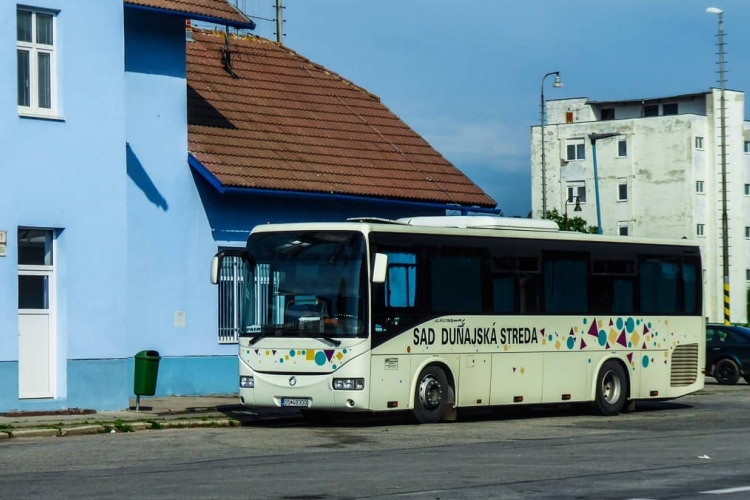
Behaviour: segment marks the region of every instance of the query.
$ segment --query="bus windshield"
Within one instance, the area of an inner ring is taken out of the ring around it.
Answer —
[[[313,337],[332,340],[340,337],[366,337],[364,302],[367,295],[367,274],[364,237],[361,233],[349,231],[295,231],[295,232],[252,233],[246,246],[254,261],[254,269],[248,269],[247,283],[254,283],[254,287],[246,287],[243,302],[244,313],[240,336],[252,337],[256,340],[265,337]]]

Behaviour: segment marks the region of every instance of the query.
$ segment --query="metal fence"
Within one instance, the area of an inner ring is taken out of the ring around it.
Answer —
[[[243,297],[245,292],[246,264],[240,257],[225,257],[222,261],[219,277],[218,290],[218,339],[220,343],[236,343],[245,311]],[[267,292],[269,281],[270,265],[258,265],[256,269],[255,284],[255,313],[254,318],[261,318],[268,307],[268,296]]]
[[[240,257],[224,257],[219,273],[218,294],[218,338],[220,343],[236,343],[242,316],[242,298],[244,291],[244,263]]]

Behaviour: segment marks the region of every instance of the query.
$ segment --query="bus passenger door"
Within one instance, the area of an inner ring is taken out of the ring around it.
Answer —
[[[491,354],[467,354],[461,356],[461,360],[458,393],[458,405],[463,407],[466,406],[486,406],[490,404],[490,383],[492,372]]]

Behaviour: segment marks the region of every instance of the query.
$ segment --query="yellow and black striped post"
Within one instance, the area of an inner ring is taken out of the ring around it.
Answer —
[[[725,274],[724,279],[723,291],[724,311],[724,325],[730,325],[730,289],[729,278]]]

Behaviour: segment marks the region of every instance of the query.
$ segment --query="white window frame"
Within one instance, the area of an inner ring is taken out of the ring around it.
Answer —
[[[746,154],[750,154],[750,141],[744,141],[744,153]]]
[[[746,281],[749,282],[750,282],[750,269],[746,269]]]
[[[704,181],[700,180],[698,181],[696,181],[696,193],[700,194],[704,194],[705,192],[705,190]]]
[[[750,226],[745,226],[745,237],[746,239],[750,239]]]
[[[568,162],[575,161],[581,161],[585,160],[585,139],[581,138],[572,138],[566,140],[566,159]],[[571,157],[571,147],[573,147],[573,154]]]
[[[567,204],[576,204],[576,196],[578,199],[578,203],[582,205],[586,203],[586,188],[585,181],[571,181],[566,184],[567,198]]]
[[[745,196],[750,196],[750,184],[744,184],[744,192]]]
[[[621,236],[629,236],[630,234],[629,227],[629,223],[626,221],[620,221],[622,222],[618,222],[618,235]]]
[[[628,155],[627,149],[628,147],[627,139],[619,139],[617,142],[617,157],[620,158],[626,158]],[[624,144],[625,153],[623,154],[620,153],[621,149],[621,144]]]
[[[703,150],[704,148],[704,138],[701,136],[696,136],[695,139],[695,149],[698,150]]]
[[[21,51],[28,52],[29,56],[29,79],[28,83],[29,95],[29,106],[23,105],[17,102],[18,113],[22,116],[58,118],[58,96],[56,51],[58,38],[57,19],[58,12],[49,10],[17,6],[16,18],[21,11],[31,13],[31,27],[32,33],[31,42],[19,41],[17,35],[17,53]],[[50,59],[50,108],[39,107],[39,54],[48,54]],[[52,17],[52,45],[37,43],[37,24],[36,20],[38,14],[48,15]],[[20,69],[16,63],[17,72],[16,77],[17,82]]]
[[[628,186],[627,179],[620,179],[618,180],[617,189],[617,201],[627,201],[629,198],[629,191]],[[622,189],[623,185],[625,188],[625,195],[624,197],[620,196],[622,195]]]
[[[696,226],[696,235],[699,236],[704,236],[705,230],[705,225],[701,223],[698,223]]]

